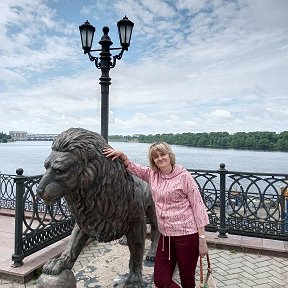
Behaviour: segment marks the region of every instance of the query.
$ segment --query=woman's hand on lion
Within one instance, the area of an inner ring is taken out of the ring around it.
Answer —
[[[104,153],[105,157],[112,157],[112,160],[114,160],[118,158],[120,158],[123,162],[127,157],[122,151],[114,150],[113,148],[105,147],[103,150],[103,155]]]
[[[109,147],[105,147],[103,150],[103,155],[104,153],[105,157],[112,157],[112,161],[118,158],[120,158],[122,161],[125,167],[127,167],[129,165],[130,161],[127,156],[126,154],[121,151],[115,150],[114,149]]]

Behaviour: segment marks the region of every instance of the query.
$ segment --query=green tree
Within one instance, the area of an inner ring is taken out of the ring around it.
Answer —
[[[254,132],[237,132],[233,134],[229,134],[228,132],[195,133],[188,132],[180,134],[167,133],[157,134],[127,136],[115,135],[108,137],[113,141],[135,141],[145,143],[150,143],[162,141],[166,142],[169,144],[182,145],[194,147],[224,148],[242,149],[276,151],[288,151],[288,131],[285,131],[278,134],[276,132],[260,131]],[[3,136],[1,133],[0,134],[0,140]]]

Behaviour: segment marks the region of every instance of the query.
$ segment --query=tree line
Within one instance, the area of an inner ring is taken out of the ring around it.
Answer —
[[[139,134],[131,136],[113,135],[109,136],[109,141],[130,142],[151,143],[164,141],[172,145],[181,145],[193,147],[210,148],[233,149],[259,150],[266,151],[281,151],[288,152],[288,131],[284,131],[279,133],[273,132],[237,132],[233,134],[229,134],[228,132],[190,133],[191,132],[179,134],[167,133],[151,135],[153,134],[145,135]],[[0,143],[6,143],[11,140],[11,136],[0,131]]]
[[[11,138],[11,136],[6,134],[2,132],[0,132],[0,143],[7,143]]]
[[[226,132],[194,133],[187,132],[189,133],[176,134],[170,133],[159,134],[151,135],[153,134],[145,135],[140,134],[129,136],[113,135],[109,136],[109,141],[130,142],[151,143],[164,141],[165,142],[172,145],[181,145],[195,147],[210,148],[233,149],[259,150],[266,151],[281,151],[288,152],[288,130],[280,133],[263,131],[265,132],[237,132],[233,134]]]

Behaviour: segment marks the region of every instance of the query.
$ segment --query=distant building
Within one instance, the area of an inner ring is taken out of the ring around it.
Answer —
[[[9,135],[10,135],[12,141],[52,141],[60,134],[29,134],[28,132],[24,131],[9,131]]]
[[[27,140],[28,134],[28,132],[24,131],[9,131],[9,135],[11,136],[11,139],[16,141],[19,140],[17,141],[21,140],[24,141],[22,140]]]

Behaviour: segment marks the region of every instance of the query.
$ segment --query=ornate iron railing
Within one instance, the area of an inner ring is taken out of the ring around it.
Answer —
[[[210,223],[207,227],[207,231],[219,231],[219,237],[227,237],[227,233],[254,237],[283,240],[288,240],[288,174],[255,173],[249,172],[239,172],[229,171],[225,169],[225,164],[220,164],[220,169],[216,171],[198,170],[188,169],[194,177],[198,185],[209,212]]]
[[[0,209],[15,209],[16,207],[16,196],[14,180],[15,175],[11,175],[3,174],[0,173]]]
[[[288,174],[237,172],[225,170],[225,164],[220,164],[220,170],[207,170],[187,169],[196,180],[209,213],[210,223],[206,229],[210,231],[219,231],[219,237],[227,237],[227,233],[255,237],[283,240],[288,240]],[[0,174],[0,209],[15,209],[15,251],[12,257],[15,266],[22,266],[22,260],[27,256],[69,235],[74,227],[75,222],[68,209],[64,200],[59,200],[54,206],[46,206],[41,199],[36,198],[35,191],[42,175],[27,177],[23,175],[23,170],[18,168],[16,176]]]
[[[15,267],[23,265],[23,259],[28,256],[66,237],[71,233],[75,223],[74,219],[67,207],[64,199],[60,199],[52,206],[45,205],[42,200],[36,197],[36,188],[42,176],[43,175],[39,175],[28,177],[23,175],[23,169],[18,169],[15,176],[8,177],[7,175],[1,175],[1,199],[1,208],[15,208],[15,241],[14,254],[11,256]],[[14,205],[11,204],[7,205],[7,203],[13,203]],[[13,178],[14,185],[11,180]],[[7,199],[4,198],[8,195]]]

